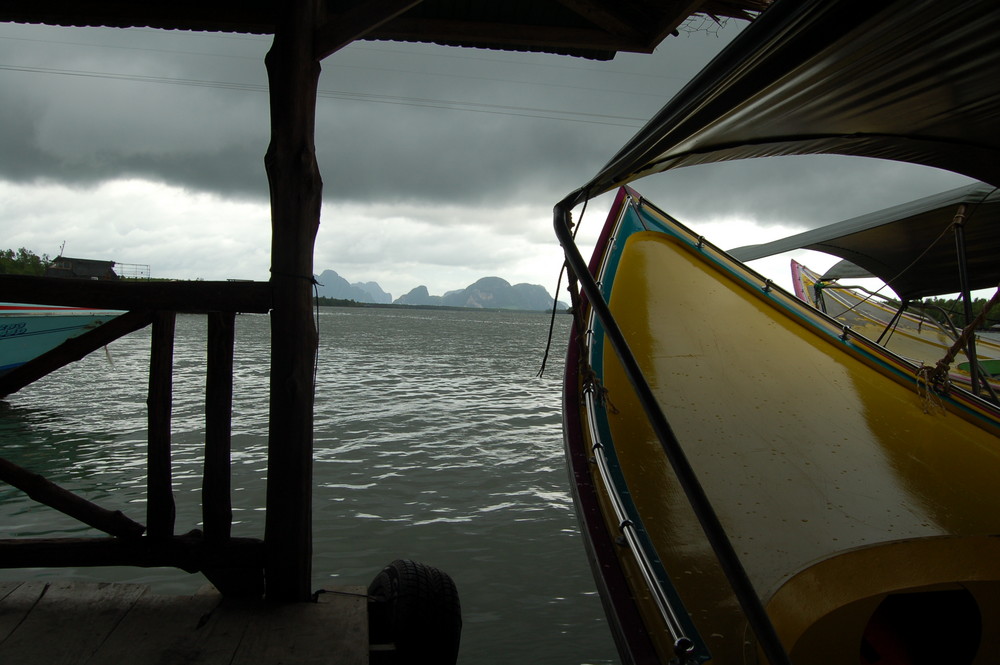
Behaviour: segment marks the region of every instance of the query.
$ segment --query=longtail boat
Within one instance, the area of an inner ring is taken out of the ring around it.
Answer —
[[[641,177],[689,166],[736,159],[823,153],[903,161],[953,171],[995,187],[1000,185],[1000,46],[1000,6],[988,0],[928,1],[776,0],[631,139],[593,178],[555,205],[554,224],[572,279],[575,325],[568,352],[564,396],[564,433],[576,505],[594,574],[623,663],[814,664],[853,663],[983,665],[996,662],[1000,647],[1000,414],[996,405],[950,382],[946,371],[914,364],[810,306],[676,221],[626,186]],[[618,192],[589,264],[576,246],[574,208],[613,190]]]
[[[0,376],[54,349],[67,340],[83,334],[121,315],[121,311],[59,306],[0,303]]]
[[[951,353],[963,331],[956,326],[946,311],[942,322],[920,311],[909,311],[894,299],[887,298],[879,292],[826,277],[793,259],[790,265],[793,290],[798,298],[834,317],[841,323],[887,347],[894,352],[918,363],[933,366]],[[973,331],[978,375],[987,382],[982,388],[992,388],[991,398],[995,399],[1000,385],[1000,340],[982,336]],[[972,364],[963,345],[959,344],[949,365],[949,379],[970,388],[972,380]]]
[[[630,190],[621,189],[591,266],[612,313],[781,638],[796,663],[870,662],[925,643],[927,631],[947,626],[948,642],[941,654],[962,654],[957,662],[978,662],[969,655],[1000,652],[1000,457],[1000,409],[960,389],[934,390],[919,368],[816,310],[727,255]],[[567,444],[579,492],[590,491],[597,508],[586,524],[592,540],[608,538],[639,618],[662,662],[675,657],[678,639],[684,656],[697,661],[745,662],[747,621],[685,496],[600,321],[584,306],[581,333],[571,347],[565,397]]]
[[[792,267],[793,288],[798,296],[860,332],[908,358],[934,366],[941,362],[949,367],[952,378],[997,403],[1000,383],[995,380],[1000,344],[977,334],[975,329],[965,331],[956,326],[947,312],[938,312],[944,323],[939,323],[926,312],[922,297],[959,293],[966,319],[972,321],[972,290],[997,288],[1000,278],[1000,193],[995,186],[976,183],[914,200],[767,243],[746,246],[728,250],[736,258],[747,261],[798,249],[810,249],[842,258],[820,276],[793,260]],[[899,298],[891,306],[883,293],[855,286],[840,280],[876,277]]]

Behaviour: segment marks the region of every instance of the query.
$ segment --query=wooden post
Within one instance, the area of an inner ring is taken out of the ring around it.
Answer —
[[[154,538],[167,538],[173,535],[175,516],[175,507],[172,492],[171,451],[172,372],[175,323],[176,315],[172,312],[157,311],[153,314],[149,386],[147,401],[148,417],[147,482],[147,536]]]
[[[206,541],[213,543],[224,542],[230,538],[232,519],[231,486],[231,428],[233,385],[233,363],[235,332],[235,314],[231,312],[216,312],[208,315],[208,343],[206,387],[206,444],[202,496],[202,508],[204,528]]]
[[[299,0],[275,5],[282,14],[278,19],[273,45],[265,58],[270,85],[271,139],[265,162],[270,187],[272,222],[272,249],[271,282],[273,286],[267,508],[265,532],[266,552],[266,595],[269,600],[306,601],[311,595],[312,528],[311,523],[314,377],[317,337],[312,314],[313,251],[320,215],[322,184],[315,156],[314,135],[316,96],[321,65],[314,54],[313,41],[319,0]]]

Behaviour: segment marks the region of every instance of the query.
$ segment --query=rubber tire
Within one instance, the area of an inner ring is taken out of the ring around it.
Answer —
[[[395,649],[386,661],[419,665],[454,665],[457,661],[462,627],[461,610],[457,589],[451,577],[439,569],[417,562],[401,559],[392,562],[379,573],[368,588],[369,604],[369,641],[373,644],[395,644]]]

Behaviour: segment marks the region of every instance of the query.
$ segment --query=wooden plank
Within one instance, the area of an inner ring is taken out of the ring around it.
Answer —
[[[298,665],[366,665],[368,660],[367,599],[365,587],[348,587],[321,594],[317,603],[257,604],[260,609],[252,614],[245,638],[234,655],[231,665],[259,665],[263,663],[294,663]]]
[[[45,591],[48,585],[44,582],[39,581],[35,582],[4,582],[0,589],[0,646],[8,637],[23,621]]]
[[[221,620],[217,611],[222,600],[220,595],[166,596],[147,594],[137,601],[115,630],[96,651],[92,660],[96,663],[133,663],[145,665],[173,665],[228,664],[243,636],[247,622]]]
[[[171,443],[172,373],[175,321],[175,314],[171,312],[155,312],[153,318],[148,399],[147,500],[147,535],[152,538],[166,538],[173,535],[176,509],[172,493]]]
[[[115,584],[81,585],[65,582],[55,582],[49,584],[41,597],[12,633],[0,645],[0,663],[43,663],[47,665],[81,665],[94,662],[89,659],[128,612],[137,599],[147,591],[144,586]]]
[[[162,596],[149,593],[144,586],[128,584],[85,584],[34,582],[10,585],[15,588],[0,602],[0,663],[42,663],[49,665],[141,664],[153,665],[365,665],[368,661],[367,600],[363,586],[345,587],[321,594],[318,602],[282,604],[225,599],[215,591],[187,596]]]
[[[6,301],[20,303],[40,303],[44,304],[127,310],[164,310],[182,313],[206,313],[214,311],[230,311],[250,313],[267,313],[271,306],[271,288],[268,282],[232,282],[206,281],[172,282],[106,281],[75,279],[35,277],[19,275],[0,275],[0,289]]]

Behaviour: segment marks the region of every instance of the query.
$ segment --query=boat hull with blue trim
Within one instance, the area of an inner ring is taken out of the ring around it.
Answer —
[[[704,240],[625,187],[618,194],[589,266],[605,302],[718,519],[791,662],[806,663],[942,662],[985,665],[1000,651],[1000,412],[994,405],[927,373],[799,300]],[[677,469],[654,430],[595,307],[582,296],[569,352],[564,397],[564,430],[577,507],[595,576],[624,662],[766,663],[728,574],[677,478]]]
[[[0,303],[0,376],[54,349],[67,340],[85,333],[119,316],[120,311],[70,307],[6,303]]]

